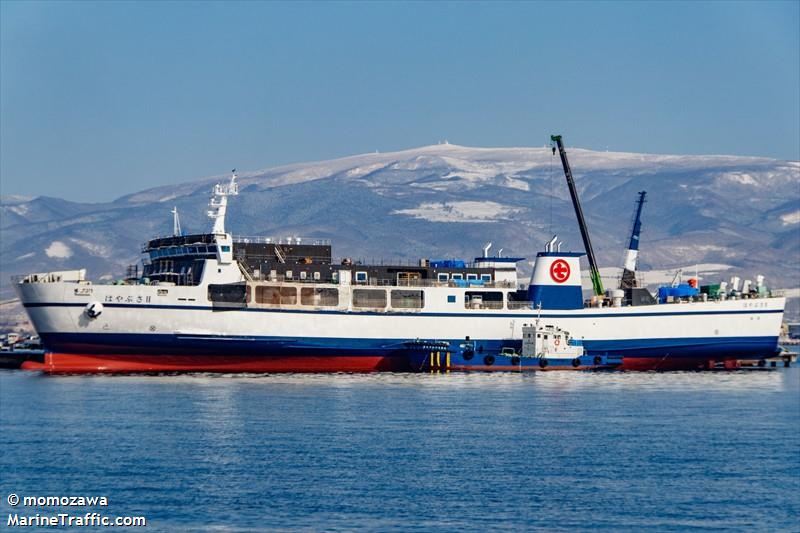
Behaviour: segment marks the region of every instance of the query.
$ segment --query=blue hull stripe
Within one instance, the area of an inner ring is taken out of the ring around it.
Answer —
[[[219,312],[258,312],[281,313],[310,314],[357,315],[404,316],[459,317],[503,318],[508,317],[514,318],[529,317],[534,318],[538,315],[532,310],[530,315],[502,313],[435,313],[390,311],[386,312],[364,311],[319,310],[270,309],[260,308],[224,308],[208,306],[182,305],[133,304],[113,303],[104,303],[103,307],[112,308],[201,310]],[[616,318],[639,317],[656,317],[690,315],[764,314],[783,313],[783,309],[746,309],[744,310],[712,311],[686,311],[655,313],[638,312],[634,313],[592,313],[566,314],[550,313],[544,310],[540,315],[545,318]],[[27,303],[23,306],[27,308],[46,307],[85,307],[85,303]]]
[[[404,339],[320,338],[296,338],[280,337],[187,335],[149,333],[144,334],[92,333],[42,333],[41,338],[49,351],[69,353],[180,355],[237,355],[277,357],[294,356],[402,356],[412,350]],[[715,359],[758,358],[773,355],[778,348],[778,338],[770,336],[758,337],[726,337],[657,339],[583,340],[587,355],[610,355],[628,357],[681,357]],[[477,353],[495,353],[505,346],[520,348],[522,343],[497,340],[475,340]],[[458,351],[463,339],[441,339],[450,343],[451,351]]]

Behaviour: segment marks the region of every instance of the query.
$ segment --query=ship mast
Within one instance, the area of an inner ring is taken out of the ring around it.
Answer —
[[[180,236],[182,233],[180,222],[179,214],[178,213],[177,206],[174,206],[171,212],[173,216],[173,236]]]
[[[233,169],[229,184],[216,184],[212,190],[212,196],[209,204],[210,210],[206,213],[213,221],[211,233],[217,235],[225,235],[225,219],[227,207],[228,196],[233,196],[238,195],[238,185],[236,181],[237,177],[235,173],[236,169]]]

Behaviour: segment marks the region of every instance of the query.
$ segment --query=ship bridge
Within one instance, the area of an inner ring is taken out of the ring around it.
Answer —
[[[177,235],[152,239],[142,246],[142,253],[147,256],[143,259],[143,271],[142,278],[150,282],[171,283],[178,285],[198,285],[202,276],[205,260],[218,258],[218,252],[215,234],[196,234],[194,235]]]

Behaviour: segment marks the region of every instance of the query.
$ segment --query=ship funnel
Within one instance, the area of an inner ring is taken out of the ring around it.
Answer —
[[[554,235],[552,239],[546,243],[545,248],[545,252],[549,252],[553,251],[553,248],[557,240],[557,235]]]
[[[555,238],[546,244],[546,251],[538,253],[536,259],[528,291],[528,297],[534,309],[539,306],[544,309],[579,309],[583,308],[580,261],[579,260],[583,253],[569,252],[562,252],[555,249]]]
[[[489,242],[484,246],[483,251],[483,257],[488,257],[488,254],[489,250],[492,246],[492,242]]]

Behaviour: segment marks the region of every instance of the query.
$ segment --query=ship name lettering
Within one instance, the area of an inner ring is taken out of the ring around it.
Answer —
[[[125,296],[119,295],[115,296],[111,295],[106,295],[104,298],[104,302],[108,303],[112,303],[116,302],[121,303],[123,302],[128,303],[150,303],[151,299],[151,296],[133,295]]]

